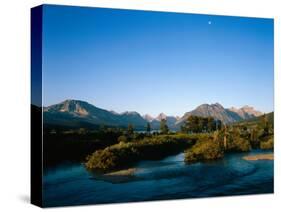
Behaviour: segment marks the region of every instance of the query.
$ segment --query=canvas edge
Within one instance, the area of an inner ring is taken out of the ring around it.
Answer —
[[[31,70],[31,109],[31,162],[30,160],[31,169],[30,196],[31,204],[41,207],[43,207],[43,204],[42,187],[43,189],[42,180],[43,175],[42,170],[42,119],[42,110],[43,106],[42,97],[42,36],[43,26],[42,22],[43,18],[43,6],[41,5],[30,9],[32,10],[30,11],[31,17],[31,30]]]

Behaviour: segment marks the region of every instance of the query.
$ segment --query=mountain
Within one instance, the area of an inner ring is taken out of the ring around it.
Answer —
[[[134,111],[128,111],[123,113],[119,115],[120,121],[120,123],[116,123],[117,125],[126,126],[127,128],[128,124],[132,124],[135,128],[142,128],[147,125],[147,121],[143,119],[143,117],[138,113]]]
[[[155,119],[151,116],[152,115],[147,114],[146,113],[143,117],[146,121],[151,122]]]
[[[146,114],[142,117],[148,122],[150,122],[152,129],[159,129],[160,127],[160,123],[162,119],[165,119],[167,122],[168,127],[173,130],[177,128],[175,124],[176,122],[179,118],[180,117],[169,116],[165,115],[167,114],[161,113],[155,118],[148,114]]]
[[[261,116],[264,113],[260,113],[262,112],[256,110],[252,107],[245,105],[247,106],[241,107],[243,108],[238,109],[234,107],[229,108],[229,110],[236,113],[243,119],[249,119],[255,117]]]
[[[214,103],[216,104],[203,104],[199,106],[193,110],[184,114],[184,116],[179,119],[176,123],[176,125],[181,125],[188,117],[192,115],[204,117],[212,116],[214,118],[220,120],[224,123],[227,124],[251,118],[256,117],[262,114],[261,112],[255,110],[253,107],[245,106],[239,109],[233,108],[227,109],[218,103]]]
[[[133,124],[135,128],[144,127],[147,122],[136,112],[126,112],[119,114],[113,111],[109,111],[99,108],[84,101],[76,100],[66,100],[61,103],[49,106],[44,108],[44,123],[49,124],[66,126],[73,127],[77,126],[97,125],[118,126],[123,127],[127,127],[129,123]]]
[[[259,116],[252,118],[248,119],[233,123],[233,125],[238,125],[243,126],[243,125],[247,127],[255,127],[261,123],[263,122],[264,118],[266,118],[271,126],[275,125],[274,124],[274,112],[270,112],[270,113],[263,114]]]
[[[177,122],[177,118],[173,116],[166,116],[166,121],[169,128],[173,128],[174,127],[176,122]]]
[[[155,119],[159,121],[161,121],[163,119],[167,119],[167,115],[163,113],[160,113]]]
[[[135,129],[144,130],[147,122],[150,122],[152,129],[159,130],[161,119],[166,119],[168,127],[172,130],[177,130],[189,116],[193,115],[205,117],[211,116],[222,121],[223,123],[227,124],[250,119],[260,116],[262,113],[249,106],[245,106],[241,108],[234,108],[234,107],[227,109],[218,103],[212,104],[203,104],[191,111],[184,114],[181,118],[167,115],[163,113],[161,113],[155,118],[147,114],[142,117],[138,112],[132,111],[128,111],[121,113],[106,110],[95,106],[84,101],[76,100],[66,100],[62,102],[43,108],[44,124],[47,125],[53,125],[67,127],[98,127],[102,125],[114,127],[126,127],[131,123]]]

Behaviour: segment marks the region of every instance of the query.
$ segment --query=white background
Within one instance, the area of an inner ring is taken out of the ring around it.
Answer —
[[[275,21],[275,195],[259,195],[236,197],[213,198],[139,203],[71,207],[51,209],[54,211],[58,210],[63,211],[67,210],[72,211],[76,210],[83,211],[128,211],[141,212],[148,211],[205,211],[262,211],[277,211],[279,206],[281,207],[280,189],[281,181],[280,172],[281,168],[280,153],[281,115],[280,111],[281,103],[280,93],[281,89],[280,72],[281,6],[277,0],[209,0],[96,0],[55,0],[51,1],[23,0],[2,0],[0,10],[0,131],[0,211],[32,211],[41,210],[37,207],[29,204],[30,176],[30,123],[29,119],[30,97],[30,8],[43,3],[120,8],[199,13],[243,16],[274,17]]]

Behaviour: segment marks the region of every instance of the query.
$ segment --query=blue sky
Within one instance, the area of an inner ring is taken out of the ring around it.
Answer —
[[[119,112],[127,111],[137,111],[142,114],[148,113],[152,115],[156,115],[163,112],[169,115],[181,115],[203,103],[220,103],[225,107],[250,105],[264,112],[268,112],[273,110],[273,19],[248,18],[187,14],[93,8],[54,6],[44,6],[43,27],[43,83],[44,87],[43,100],[45,106],[57,103],[67,99],[76,99],[88,101],[98,107]]]

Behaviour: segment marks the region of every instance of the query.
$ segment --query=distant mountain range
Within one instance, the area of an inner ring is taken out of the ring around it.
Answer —
[[[156,118],[148,114],[142,116],[137,112],[133,111],[129,112],[119,113],[99,108],[84,101],[76,100],[65,100],[63,102],[43,108],[44,114],[44,124],[51,125],[71,127],[77,127],[98,126],[102,125],[116,127],[126,127],[131,123],[137,129],[144,129],[148,121],[151,125],[152,129],[159,129],[161,120],[166,118],[168,127],[171,129],[178,129],[189,116],[193,115],[205,117],[211,116],[222,121],[223,123],[227,124],[260,116],[263,114],[252,107],[247,106],[237,109],[234,107],[227,109],[218,103],[214,104],[203,104],[191,111],[187,112],[181,117],[168,116],[161,112]]]
[[[179,127],[175,125],[176,121],[180,118],[179,117],[169,116],[165,115],[167,114],[161,113],[156,117],[155,118],[148,114],[144,115],[143,118],[148,122],[151,124],[152,129],[159,129],[160,127],[160,123],[162,119],[165,119],[167,124],[170,129],[176,129]]]

